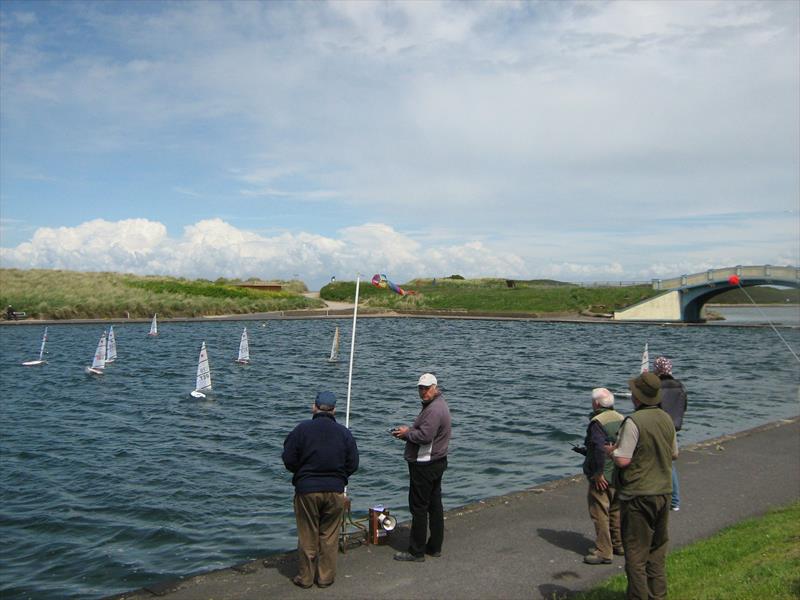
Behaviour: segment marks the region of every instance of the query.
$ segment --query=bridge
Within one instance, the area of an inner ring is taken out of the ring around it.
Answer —
[[[741,286],[773,285],[800,288],[800,267],[764,265],[763,266],[741,266],[713,269],[704,272],[663,280],[655,278],[652,282],[653,288],[663,293],[638,303],[614,313],[614,319],[624,321],[650,321],[701,322],[701,308],[713,297],[740,286],[730,282],[731,276],[737,275]]]

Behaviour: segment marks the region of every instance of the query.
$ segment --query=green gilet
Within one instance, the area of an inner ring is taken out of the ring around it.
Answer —
[[[643,406],[627,417],[635,423],[639,432],[639,438],[628,468],[617,470],[620,488],[625,495],[636,496],[671,494],[672,490],[672,481],[671,477],[673,441],[675,434],[673,422],[669,415],[660,408]]]
[[[591,421],[598,421],[606,434],[606,438],[611,442],[616,442],[617,435],[624,418],[622,414],[612,409],[606,409],[592,417]],[[614,480],[614,470],[615,468],[613,460],[608,456],[604,463],[604,477],[611,485]]]

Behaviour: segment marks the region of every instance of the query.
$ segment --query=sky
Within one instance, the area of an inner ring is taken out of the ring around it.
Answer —
[[[116,271],[198,278],[302,279],[314,290],[330,280],[385,273],[394,281],[459,274],[466,277],[551,278],[567,281],[645,281],[740,264],[800,265],[800,2],[638,2],[257,2],[192,1],[62,2],[4,0],[0,5],[0,263],[1,267]]]

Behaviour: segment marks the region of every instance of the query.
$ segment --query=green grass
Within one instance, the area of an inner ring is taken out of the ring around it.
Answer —
[[[431,310],[506,313],[560,314],[587,311],[598,313],[609,313],[658,294],[649,285],[602,287],[585,287],[549,280],[515,281],[515,287],[509,288],[504,279],[453,280],[449,279],[436,279],[435,285],[431,279],[417,279],[400,286],[404,289],[416,291],[414,295],[400,296],[388,290],[374,287],[368,281],[360,286],[360,301],[367,306],[398,310]],[[354,301],[355,282],[336,282],[327,285],[319,292],[322,299],[334,301]]]
[[[667,556],[668,593],[671,600],[797,600],[800,596],[800,501],[784,508],[772,511],[763,517],[748,520],[728,528],[708,539],[695,543]],[[627,583],[624,575],[617,575],[590,591],[572,597],[578,600],[623,600]]]
[[[144,318],[156,313],[164,317],[192,317],[208,315],[239,314],[321,307],[321,302],[303,297],[300,293],[306,289],[302,282],[282,282],[285,291],[269,292],[235,287],[236,280],[221,279],[214,282],[203,280],[191,280],[167,277],[141,276],[105,272],[95,273],[53,270],[34,270],[0,269],[0,306],[4,307],[10,304],[18,311],[24,311],[32,318],[57,319],[84,318]]]

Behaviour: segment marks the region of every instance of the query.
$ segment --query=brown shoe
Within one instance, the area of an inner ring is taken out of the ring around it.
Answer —
[[[313,583],[305,584],[300,577],[301,576],[294,576],[296,577],[292,578],[292,583],[297,586],[304,589],[307,589],[312,587]]]
[[[612,563],[612,558],[604,558],[596,554],[589,554],[584,557],[584,563],[593,565],[608,564]]]
[[[613,550],[613,554],[616,555],[620,556],[624,556],[625,554],[624,548],[620,546],[621,547],[614,548]]]

